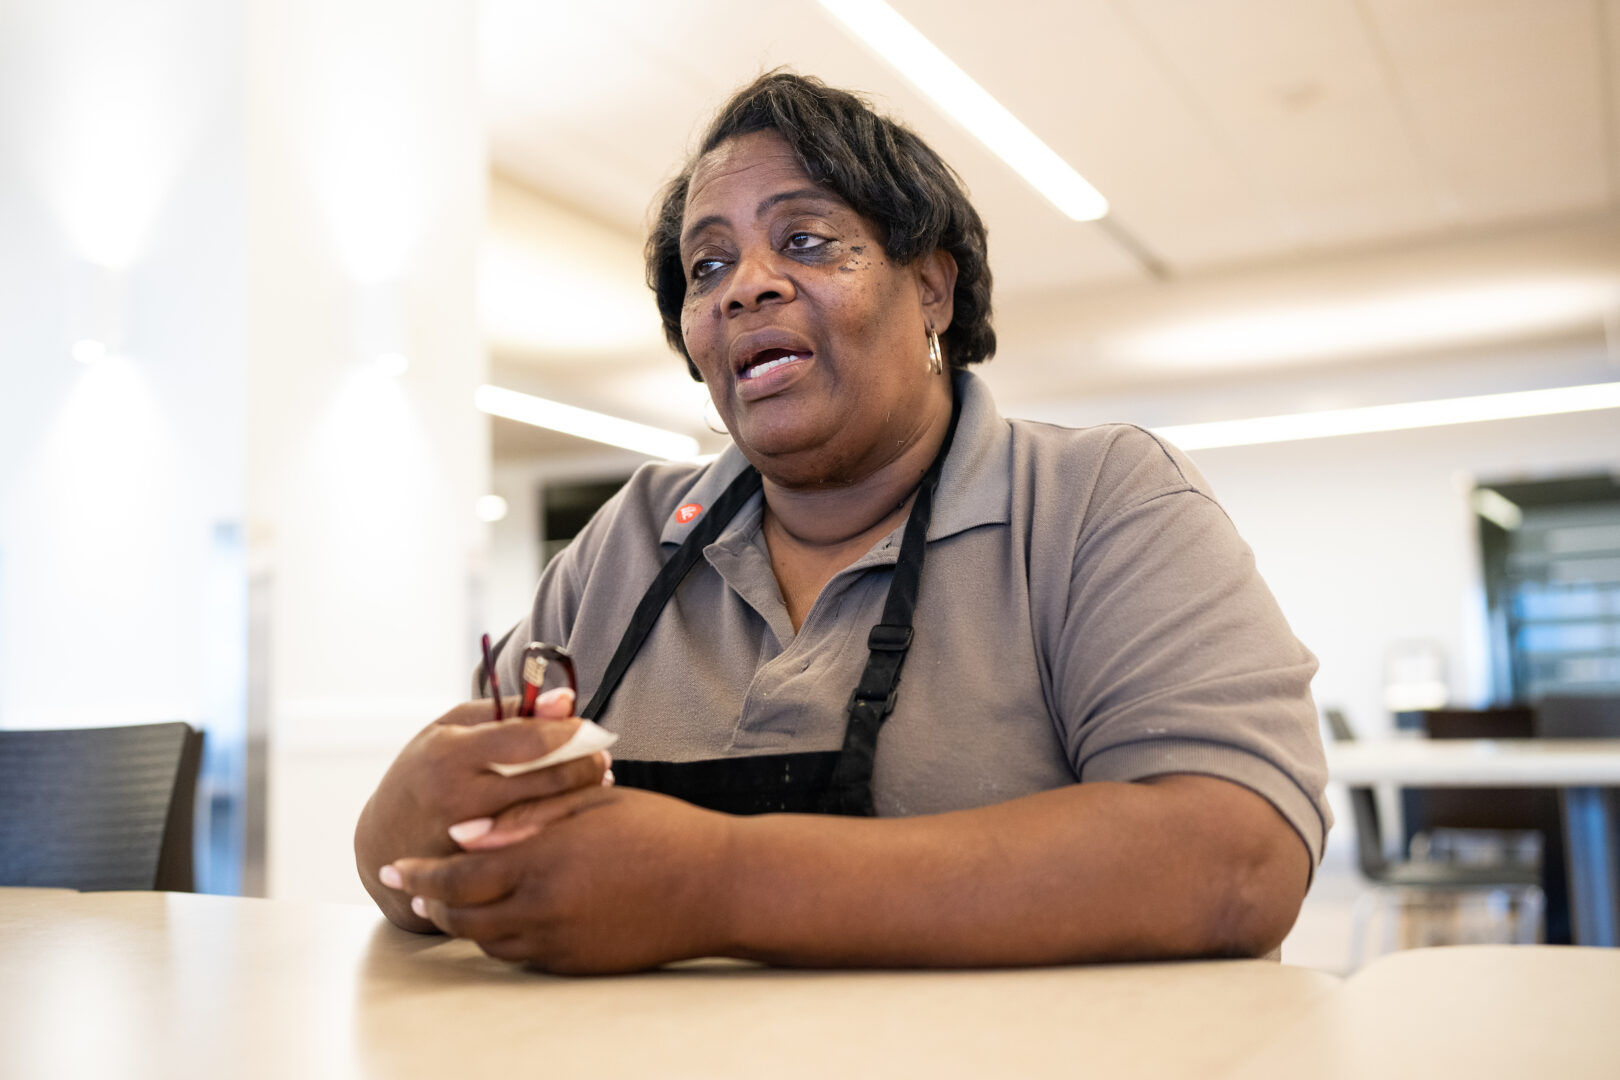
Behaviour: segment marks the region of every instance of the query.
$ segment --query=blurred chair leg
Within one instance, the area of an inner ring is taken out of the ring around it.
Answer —
[[[1614,854],[1620,839],[1611,834],[1604,789],[1593,787],[1570,787],[1563,791],[1564,819],[1575,944],[1612,947],[1620,944],[1620,880],[1615,868]]]
[[[1515,938],[1517,944],[1537,945],[1542,938],[1541,929],[1546,908],[1544,892],[1539,888],[1533,887],[1523,891],[1519,899],[1519,909],[1518,930]]]
[[[1407,896],[1393,890],[1383,898],[1383,913],[1384,923],[1381,955],[1386,955],[1398,950],[1400,946],[1399,936],[1408,923]]]
[[[1357,897],[1353,911],[1350,949],[1347,970],[1353,972],[1359,969],[1363,961],[1366,936],[1373,906],[1380,902],[1376,890],[1364,888]]]

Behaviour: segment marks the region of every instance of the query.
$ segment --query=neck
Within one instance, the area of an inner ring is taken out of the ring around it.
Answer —
[[[929,410],[914,430],[898,442],[894,452],[849,482],[798,484],[762,472],[768,527],[801,545],[816,548],[836,548],[858,541],[867,541],[891,530],[903,519],[926,472],[941,448],[951,417],[951,402],[947,395],[942,409]]]

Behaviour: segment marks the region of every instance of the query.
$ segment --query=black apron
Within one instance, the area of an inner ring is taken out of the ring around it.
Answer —
[[[613,759],[613,770],[617,784],[666,794],[706,808],[728,813],[813,812],[863,816],[875,815],[871,786],[878,733],[895,703],[901,668],[913,636],[912,627],[935,491],[956,430],[961,405],[958,394],[943,443],[920,484],[904,530],[901,546],[881,620],[868,635],[869,659],[849,702],[847,724],[841,750],[787,753],[681,762]],[[661,570],[643,596],[594,696],[579,715],[592,720],[599,718],[670,597],[739,510],[763,485],[759,473],[750,465],[728,487]]]

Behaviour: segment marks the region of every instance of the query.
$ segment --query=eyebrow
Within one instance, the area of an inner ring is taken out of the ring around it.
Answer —
[[[755,218],[763,216],[770,208],[781,203],[798,199],[805,199],[823,202],[836,202],[836,198],[820,188],[806,187],[772,194],[762,199],[756,207]],[[723,214],[711,214],[697,220],[683,231],[680,241],[680,247],[684,248],[695,235],[713,225],[729,225],[729,219]]]

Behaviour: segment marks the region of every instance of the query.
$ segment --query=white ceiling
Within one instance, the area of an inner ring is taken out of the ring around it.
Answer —
[[[580,234],[546,227],[544,213],[589,217],[599,249],[587,261],[624,312],[642,287],[635,259],[649,203],[718,104],[758,72],[782,64],[868,94],[913,127],[960,171],[989,227],[1003,350],[990,369],[1001,393],[1077,393],[1162,379],[1165,367],[1114,334],[1188,329],[1182,299],[1199,299],[1198,319],[1264,317],[1269,295],[1314,280],[1313,304],[1333,303],[1347,273],[1365,301],[1368,275],[1386,272],[1391,289],[1449,288],[1451,276],[1510,285],[1530,273],[1577,284],[1556,332],[1595,327],[1620,300],[1620,252],[1609,249],[1620,200],[1620,0],[998,0],[890,0],[898,10],[1102,191],[1114,208],[1103,225],[1070,222],[809,0],[627,0],[593,5],[482,0],[481,67],[494,168],[512,181],[492,200],[493,236],[544,261],[548,237]],[[658,347],[657,321],[644,291],[646,315],[615,348],[586,349],[493,330],[498,373],[573,401],[691,429],[694,419],[679,363]],[[1322,351],[1245,356],[1242,344],[1202,364],[1206,378],[1320,361]],[[1528,246],[1537,254],[1520,268],[1514,253]],[[551,210],[522,211],[525,197]]]

